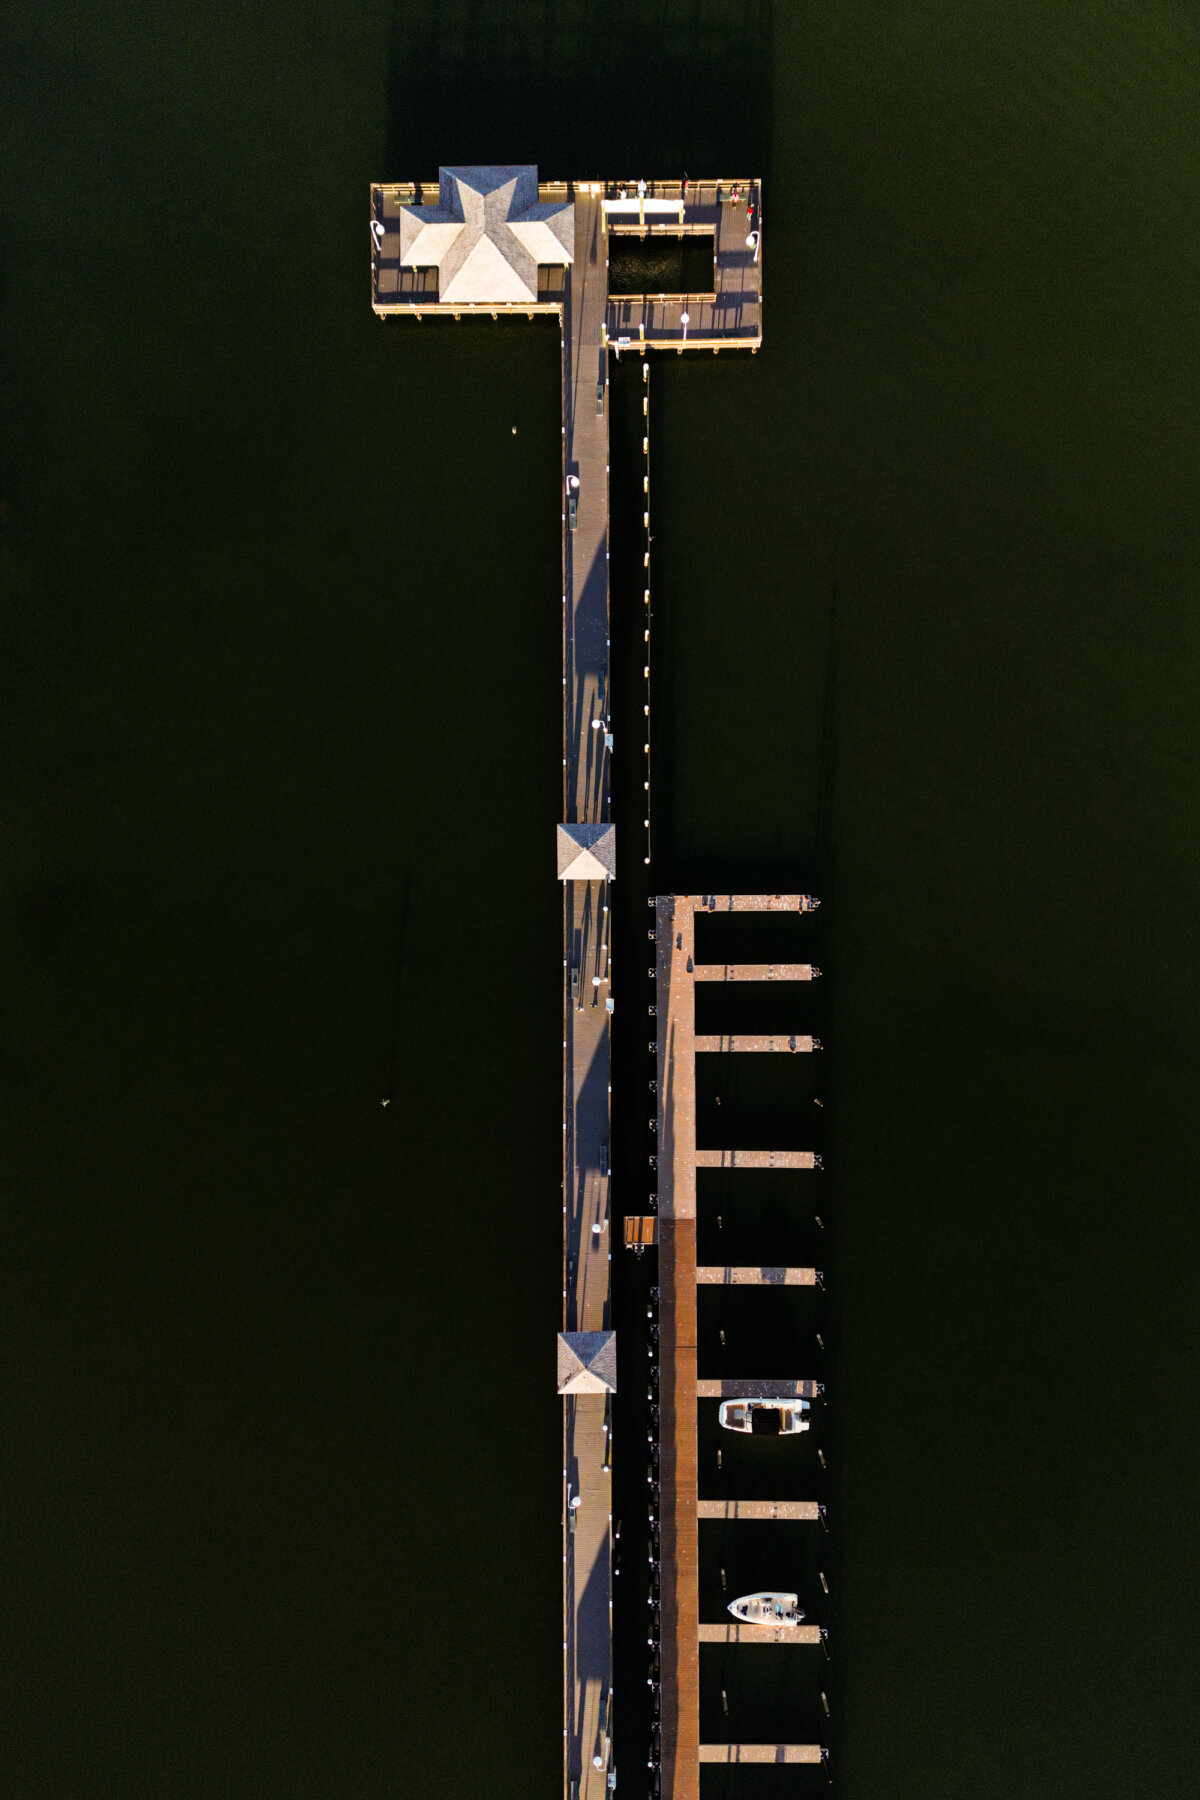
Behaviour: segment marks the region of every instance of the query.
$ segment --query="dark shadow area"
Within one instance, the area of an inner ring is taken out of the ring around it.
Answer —
[[[743,1594],[772,1589],[794,1591],[809,1623],[828,1626],[829,1602],[820,1585],[819,1573],[824,1569],[824,1551],[828,1538],[817,1521],[737,1521],[701,1521],[699,1528],[699,1615],[702,1622],[725,1622],[728,1602]],[[726,1439],[736,1434],[721,1432]],[[792,1497],[775,1494],[769,1498]],[[824,1662],[818,1649],[817,1660]]]
[[[829,1666],[818,1645],[703,1645],[700,1657],[700,1697],[701,1740],[707,1742],[827,1742],[827,1726],[819,1697]],[[738,1769],[727,1792],[743,1800],[745,1771]],[[797,1774],[816,1776],[823,1792],[826,1788],[818,1767],[796,1769]],[[761,1772],[777,1778],[793,1771],[769,1767]],[[707,1800],[710,1779],[705,1771],[703,1792]],[[725,1689],[728,1714],[721,1698]]]
[[[699,1148],[767,1150],[778,1149],[811,1150],[815,1096],[820,1096],[825,1075],[824,1053],[729,1053],[702,1054],[696,1058],[696,1097],[697,1141]]]
[[[609,295],[616,297],[651,295],[690,296],[713,293],[715,288],[715,253],[713,236],[706,234],[636,236],[609,231]]]
[[[653,8],[626,0],[435,0],[416,8],[394,1],[392,14],[384,179],[432,180],[439,163],[535,162],[543,179],[629,179],[691,175],[766,177],[772,138],[773,0],[667,0]]]
[[[697,1034],[724,1035],[735,1033],[750,1035],[789,1035],[796,1033],[821,1036],[819,1025],[814,1022],[822,1014],[818,1004],[820,982],[706,982],[695,985],[695,1022]]]
[[[814,1331],[821,1329],[825,1296],[820,1288],[724,1287],[699,1287],[697,1337],[700,1378],[706,1379],[741,1378],[812,1378],[816,1354]]]
[[[823,934],[821,912],[739,912],[698,910],[695,919],[695,950],[697,963],[755,963],[820,962],[816,949]],[[774,892],[774,885],[766,890],[739,888],[733,892]]]
[[[800,1766],[706,1767],[703,1777],[703,1800],[818,1800],[827,1800],[829,1789],[826,1769],[822,1765]],[[827,1720],[822,1730],[819,1719],[814,1727],[811,1741],[829,1744],[829,1725]],[[758,1667],[752,1662],[739,1672],[739,1678],[755,1682]],[[705,1667],[702,1660],[701,1676],[702,1692],[707,1692]]]
[[[829,1483],[817,1452],[822,1449],[829,1462],[829,1431],[832,1403],[829,1395],[812,1398],[808,1415],[810,1431],[796,1436],[768,1438],[729,1431],[719,1425],[719,1401],[706,1399],[698,1402],[698,1454],[699,1491],[702,1498],[729,1500],[798,1500],[825,1503]],[[815,1344],[815,1331],[804,1328],[793,1347],[789,1372],[817,1380],[825,1379],[821,1355]],[[741,1372],[732,1337],[727,1330],[729,1345],[726,1373],[735,1376]],[[828,1545],[830,1537],[820,1524],[804,1522],[795,1529],[810,1529]],[[746,1521],[736,1521],[726,1527],[732,1532],[748,1527]]]
[[[697,1256],[699,1263],[768,1263],[823,1267],[828,1246],[828,1232],[816,1224],[828,1191],[822,1171],[703,1169],[697,1171]]]

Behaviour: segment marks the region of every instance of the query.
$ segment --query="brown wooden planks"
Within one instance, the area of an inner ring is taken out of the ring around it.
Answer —
[[[667,1800],[698,1800],[699,1686],[697,1473],[695,1219],[660,1219],[660,1528],[662,1791]]]
[[[814,971],[812,963],[760,964],[726,964],[697,964],[694,971],[694,980],[702,982],[804,982],[813,980]]]
[[[721,1286],[744,1285],[775,1286],[816,1286],[818,1271],[814,1268],[787,1266],[762,1266],[704,1265],[697,1268],[696,1279],[699,1285]]]
[[[727,1623],[703,1624],[698,1626],[698,1641],[702,1643],[743,1644],[774,1644],[800,1646],[819,1645],[821,1640],[820,1628],[815,1625],[802,1624],[794,1627],[768,1626],[746,1623],[730,1619]]]
[[[748,1744],[726,1745],[702,1744],[699,1749],[699,1762],[711,1764],[819,1764],[822,1760],[822,1746],[806,1744]]]
[[[817,1522],[820,1518],[820,1505],[816,1502],[784,1501],[701,1500],[697,1503],[697,1514],[700,1521],[737,1521]]]
[[[816,1165],[815,1153],[806,1151],[700,1150],[696,1154],[697,1168],[814,1169]]]
[[[791,1053],[811,1053],[814,1049],[814,1038],[793,1034],[789,1036],[726,1034],[696,1036],[694,1042],[696,1054],[719,1053],[757,1053],[768,1054]]]

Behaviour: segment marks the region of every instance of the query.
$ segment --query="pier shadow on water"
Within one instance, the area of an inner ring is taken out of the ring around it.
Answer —
[[[434,180],[439,163],[536,162],[543,180],[677,178],[685,173],[757,177],[768,175],[772,144],[774,0],[662,0],[653,6],[627,0],[431,0],[420,8],[392,0],[385,179]]]

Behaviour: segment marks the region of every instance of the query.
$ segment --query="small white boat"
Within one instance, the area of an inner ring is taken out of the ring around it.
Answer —
[[[719,1424],[728,1430],[755,1435],[772,1436],[798,1434],[809,1430],[809,1421],[802,1415],[809,1410],[809,1400],[786,1402],[768,1399],[750,1399],[722,1402],[719,1411]]]
[[[798,1594],[779,1591],[765,1591],[741,1597],[728,1604],[728,1611],[738,1620],[748,1624],[777,1627],[794,1628],[804,1620],[805,1612],[797,1606]]]

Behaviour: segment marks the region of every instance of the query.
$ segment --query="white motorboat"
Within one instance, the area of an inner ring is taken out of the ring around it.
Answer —
[[[794,1628],[804,1620],[805,1612],[797,1606],[798,1594],[779,1591],[765,1591],[741,1597],[729,1603],[728,1610],[736,1619],[747,1624],[774,1627]]]
[[[721,1426],[732,1431],[756,1435],[771,1436],[798,1434],[809,1430],[809,1421],[802,1415],[809,1410],[810,1402],[806,1400],[787,1402],[769,1399],[749,1399],[723,1402],[719,1410],[719,1422]]]

